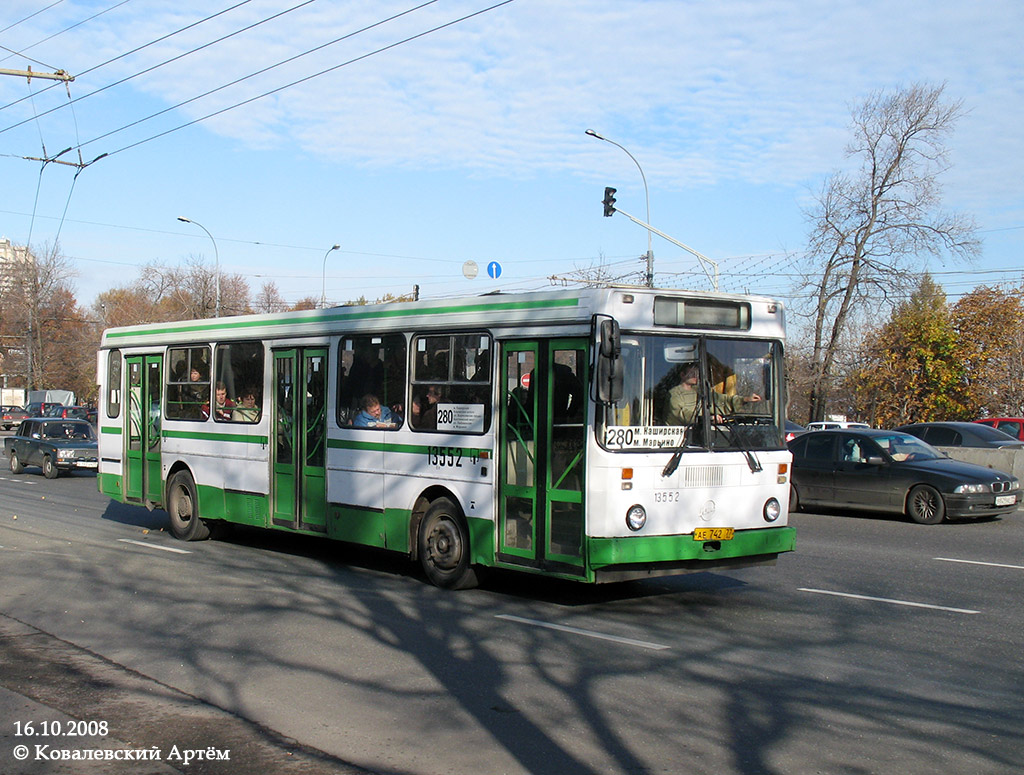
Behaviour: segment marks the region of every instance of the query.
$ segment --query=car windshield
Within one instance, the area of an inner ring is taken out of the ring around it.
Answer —
[[[894,433],[882,436],[874,436],[873,439],[894,461],[901,462],[909,459],[914,461],[940,459],[946,456],[920,439],[908,433]]]
[[[77,422],[55,423],[51,422],[45,424],[43,430],[43,438],[49,439],[95,440],[91,425],[87,423]]]
[[[661,449],[763,450],[784,448],[781,361],[781,346],[776,342],[698,337],[678,337],[623,334],[621,354],[625,379],[623,398],[614,405],[600,408],[598,436],[604,447],[615,450]]]

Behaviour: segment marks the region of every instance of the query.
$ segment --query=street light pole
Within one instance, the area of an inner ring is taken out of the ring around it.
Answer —
[[[216,242],[212,234],[201,224],[183,216],[177,218],[180,222],[190,223],[199,227],[209,236],[214,247],[215,253],[215,317],[220,317],[221,305],[219,262],[219,255]]]
[[[645,191],[646,213],[646,223],[650,224],[649,192],[645,175],[641,166],[635,157],[622,145],[601,135],[592,129],[587,129],[585,132],[587,135],[614,145],[627,154],[637,167],[641,175]],[[648,227],[648,250],[646,256],[647,267],[646,268],[646,285],[653,288],[654,272],[653,264],[652,233],[650,227]]]
[[[331,252],[340,249],[340,244],[335,244],[326,251],[323,261],[322,288],[322,294],[320,307],[322,309],[326,308],[325,289],[326,291],[326,262],[328,257]]]

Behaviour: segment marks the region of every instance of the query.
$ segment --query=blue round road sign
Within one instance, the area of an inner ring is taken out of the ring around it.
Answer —
[[[488,264],[487,271],[488,275],[493,279],[497,279],[501,275],[502,269],[500,263],[493,261]]]

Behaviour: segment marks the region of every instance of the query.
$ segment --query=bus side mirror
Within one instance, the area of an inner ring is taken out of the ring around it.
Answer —
[[[596,382],[597,386],[597,397],[600,402],[607,404],[614,404],[622,399],[624,391],[624,368],[621,356],[621,340],[619,324],[613,319],[605,319],[600,322],[600,340],[598,353]]]
[[[621,339],[619,323],[615,320],[610,318],[601,321],[600,326],[600,354],[602,358],[608,358],[617,359],[621,352]]]

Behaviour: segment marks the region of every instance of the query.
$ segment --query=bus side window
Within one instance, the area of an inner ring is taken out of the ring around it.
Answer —
[[[168,419],[204,420],[203,411],[204,405],[208,406],[210,399],[210,347],[202,346],[187,348],[169,348],[169,367],[167,377],[167,398],[166,411]]]
[[[492,350],[490,336],[484,333],[420,335],[413,340],[413,368],[411,376],[409,422],[414,430],[456,433],[484,433],[490,426],[492,397],[491,384],[491,364]]]
[[[368,426],[361,422],[360,426],[388,430],[399,428],[406,414],[405,399],[406,340],[403,334],[357,335],[343,338],[339,344],[339,353],[337,421],[340,427],[353,427],[364,405],[373,403],[374,397],[394,420]]]
[[[216,422],[256,422],[262,416],[262,387],[264,383],[264,348],[262,342],[236,342],[229,344],[218,345],[216,352],[216,366],[214,388],[214,403],[203,405],[204,416],[213,416]],[[257,399],[255,407],[247,407],[244,400],[247,393],[251,393]]]
[[[108,354],[107,393],[107,417],[116,418],[120,415],[121,405],[121,388],[122,358],[120,350],[111,350]]]

